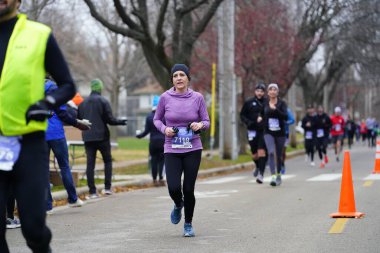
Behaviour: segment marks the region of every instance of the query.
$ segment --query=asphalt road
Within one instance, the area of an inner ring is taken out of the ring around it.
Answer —
[[[52,248],[54,252],[72,252],[79,253],[108,252],[239,252],[293,252],[380,252],[380,175],[372,175],[376,150],[357,145],[350,153],[357,211],[363,212],[367,215],[361,219],[331,219],[328,214],[338,211],[341,181],[342,162],[336,163],[330,151],[330,162],[325,169],[310,166],[301,156],[287,161],[287,171],[281,187],[270,187],[269,181],[260,186],[254,181],[251,172],[243,172],[217,177],[198,180],[196,188],[197,201],[193,223],[196,235],[194,238],[182,238],[183,220],[177,225],[171,225],[169,215],[173,206],[165,187],[147,189],[115,194],[110,197],[88,202],[82,208],[57,208],[56,212],[46,219],[53,232]],[[19,229],[7,230],[7,237],[11,252],[29,252]]]

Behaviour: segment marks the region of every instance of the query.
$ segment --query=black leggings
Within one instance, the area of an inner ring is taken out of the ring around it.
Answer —
[[[305,141],[304,141],[306,153],[310,158],[313,163],[314,160],[314,141],[313,139],[309,140],[310,139],[305,139]]]
[[[323,160],[323,155],[326,155],[327,153],[326,149],[328,141],[329,140],[325,137],[321,138],[317,138],[316,141],[316,147],[318,151],[318,153],[320,160]]]
[[[164,157],[164,142],[162,141],[152,141],[152,139],[149,145],[149,151],[151,158],[151,171],[153,180],[157,180],[157,173],[158,175],[160,180],[163,179],[163,175]]]
[[[9,194],[7,204],[7,218],[14,219],[14,215],[15,203],[16,203],[15,201],[15,197],[13,189],[9,189]]]
[[[195,184],[201,160],[202,149],[189,152],[185,153],[165,153],[165,163],[167,183],[170,196],[175,203],[177,207],[181,206],[182,202],[184,202],[185,214],[185,223],[191,223],[193,216],[195,204],[195,199],[194,192]],[[182,173],[184,173],[183,188],[183,192],[182,194],[181,179]]]
[[[47,172],[49,165],[47,145],[45,140],[45,136],[43,132],[37,132],[32,134],[24,135],[21,141],[21,149],[19,157],[14,166],[12,171],[0,171],[0,205],[2,217],[0,220],[0,252],[5,253],[9,252],[5,236],[5,218],[6,207],[9,196],[9,191],[13,188],[18,207],[19,216],[22,226],[22,232],[30,249],[34,252],[44,253],[49,251],[49,245],[51,238],[51,233],[45,222],[46,218],[47,185],[48,179]]]

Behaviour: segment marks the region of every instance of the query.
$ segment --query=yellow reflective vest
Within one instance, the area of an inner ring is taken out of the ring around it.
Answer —
[[[44,98],[45,60],[45,53],[48,39],[51,32],[51,29],[43,24],[27,20],[27,16],[19,13],[17,21],[11,36],[9,42],[0,79],[0,134],[7,136],[15,136],[22,135],[38,131],[45,131],[47,126],[47,121],[42,122],[30,121],[28,125],[26,123],[26,112],[29,106]]]

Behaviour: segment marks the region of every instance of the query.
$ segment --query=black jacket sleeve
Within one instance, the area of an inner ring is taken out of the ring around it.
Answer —
[[[119,120],[113,116],[111,107],[108,101],[102,97],[103,111],[103,118],[104,122],[110,125],[122,125],[124,122],[121,120]]]
[[[277,103],[276,110],[275,108],[277,114],[279,117],[281,119],[285,121],[289,120],[288,119],[287,106],[285,102],[281,101],[280,103]]]
[[[46,71],[50,74],[58,86],[58,89],[50,94],[55,100],[54,108],[58,108],[59,106],[64,104],[74,96],[76,92],[76,88],[72,77],[69,70],[68,66],[60,49],[52,33],[48,40],[45,55],[45,67]]]
[[[57,115],[60,120],[65,123],[72,126],[76,126],[77,124],[77,120],[66,110],[59,108],[60,109],[55,109],[54,111]]]
[[[240,118],[243,123],[247,126],[250,126],[253,122],[246,116],[248,112],[248,107],[249,103],[250,102],[246,101],[243,106],[240,113]]]

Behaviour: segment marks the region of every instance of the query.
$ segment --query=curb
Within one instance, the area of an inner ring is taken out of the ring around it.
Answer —
[[[227,174],[239,171],[247,170],[251,169],[252,171],[254,167],[254,162],[247,162],[230,166],[214,168],[205,170],[200,170],[198,174],[199,177],[202,178],[214,176],[222,174]],[[124,181],[116,182],[112,183],[112,187],[154,187],[151,185],[152,181],[151,179],[134,179],[136,180]],[[54,201],[67,200],[67,194],[66,190],[60,190],[62,191],[53,192],[52,195]],[[294,151],[287,154],[287,159],[290,159],[306,153],[303,149],[298,151]],[[82,187],[76,188],[77,194],[78,196],[83,195],[88,193],[88,189],[87,185]],[[104,185],[99,183],[96,187],[98,191],[104,190]]]

